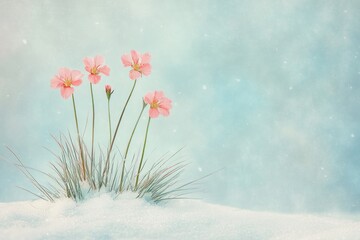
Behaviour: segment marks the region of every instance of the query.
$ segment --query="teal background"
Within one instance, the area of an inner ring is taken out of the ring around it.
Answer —
[[[82,59],[87,56],[103,55],[111,70],[110,77],[105,78],[94,88],[97,111],[97,142],[104,148],[107,136],[106,99],[103,86],[110,83],[115,90],[112,102],[114,124],[132,84],[128,77],[128,70],[121,65],[120,57],[132,49],[151,53],[153,70],[151,75],[140,80],[120,132],[122,137],[116,144],[122,149],[141,106],[141,97],[151,90],[163,90],[174,103],[170,117],[155,119],[150,127],[148,152],[155,159],[163,153],[185,146],[184,156],[190,163],[185,179],[194,179],[217,170],[222,169],[205,180],[198,195],[206,201],[250,209],[292,212],[358,212],[360,208],[360,163],[359,159],[360,131],[359,121],[360,85],[360,1],[234,1],[201,0],[197,1],[49,1],[1,0],[0,5],[0,145],[0,155],[8,161],[0,160],[0,201],[5,202],[32,199],[30,195],[15,186],[31,187],[24,176],[8,162],[14,161],[4,146],[9,146],[19,154],[26,165],[45,170],[49,169],[48,162],[55,160],[44,147],[57,150],[50,134],[56,135],[62,132],[75,131],[71,101],[62,99],[59,92],[50,88],[50,80],[62,66],[84,71]],[[84,84],[75,92],[82,130],[91,113],[88,81],[84,76]],[[146,121],[144,116],[132,149],[132,155],[140,149]]]

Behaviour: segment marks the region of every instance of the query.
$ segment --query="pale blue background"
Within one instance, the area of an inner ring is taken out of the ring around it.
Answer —
[[[104,145],[107,137],[104,85],[109,82],[115,89],[113,104],[114,115],[119,113],[132,84],[127,78],[128,69],[122,67],[119,57],[133,49],[151,52],[153,69],[151,76],[140,80],[120,134],[127,137],[131,126],[140,109],[142,96],[149,91],[161,89],[175,102],[170,118],[153,120],[150,130],[148,153],[154,151],[154,156],[186,146],[183,154],[191,163],[185,178],[193,179],[219,169],[224,169],[206,180],[199,195],[206,201],[251,209],[283,211],[335,211],[356,212],[360,210],[360,117],[359,113],[360,93],[360,1],[264,1],[137,1],[23,1],[1,0],[0,5],[0,145],[0,155],[12,161],[4,145],[9,146],[19,153],[26,164],[46,171],[53,156],[42,147],[57,149],[49,134],[75,130],[70,100],[61,100],[59,91],[50,89],[50,80],[62,66],[83,70],[82,59],[86,56],[103,55],[111,69],[111,75],[94,88],[97,102],[97,135],[100,145]],[[27,180],[8,162],[0,161],[0,201],[29,200],[32,196],[16,188],[17,185],[29,187]],[[82,129],[90,112],[90,100],[87,81],[84,77],[84,84],[76,92]],[[140,148],[145,122],[145,118],[141,123],[132,154]],[[125,139],[117,142],[121,149]]]

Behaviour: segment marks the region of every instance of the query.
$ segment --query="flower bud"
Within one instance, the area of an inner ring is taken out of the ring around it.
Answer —
[[[109,101],[112,94],[114,91],[112,90],[110,85],[105,85],[105,91],[108,99]]]

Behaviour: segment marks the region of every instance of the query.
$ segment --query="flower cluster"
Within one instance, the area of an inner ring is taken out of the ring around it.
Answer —
[[[131,67],[129,74],[129,78],[135,81],[143,76],[148,76],[151,72],[151,66],[150,62],[151,56],[149,53],[139,54],[136,50],[131,50],[130,54],[125,54],[120,58],[124,67]],[[60,88],[61,96],[66,99],[70,97],[74,94],[74,90],[73,86],[77,86],[81,85],[83,76],[84,76],[80,71],[67,68],[61,68],[56,76],[51,81],[51,88]],[[166,98],[162,91],[155,91],[145,95],[143,99],[145,103],[150,105],[149,114],[150,118],[156,118],[160,114],[167,117],[172,106],[170,99]],[[88,73],[88,79],[91,84],[96,84],[100,82],[102,75],[109,76],[110,74],[110,68],[106,65],[104,65],[104,58],[98,55],[93,58],[87,57],[82,60]],[[107,98],[110,99],[113,91],[110,85],[106,85],[105,90]]]
[[[122,119],[134,90],[137,80],[151,74],[151,66],[150,61],[151,57],[149,53],[140,54],[133,49],[130,54],[126,54],[121,57],[121,61],[124,67],[130,67],[129,77],[134,83],[119,117],[114,132],[112,128],[110,101],[114,92],[111,86],[107,84],[105,86],[105,92],[108,102],[109,144],[107,148],[106,156],[100,156],[97,161],[94,148],[95,130],[95,101],[93,91],[93,85],[97,84],[101,81],[103,76],[110,76],[110,67],[106,65],[103,57],[98,55],[94,57],[87,57],[83,59],[84,68],[87,73],[90,87],[92,112],[92,124],[91,147],[86,147],[84,141],[80,132],[74,94],[74,86],[80,86],[84,75],[78,70],[74,70],[67,68],[61,68],[58,73],[51,81],[51,87],[60,89],[61,96],[65,99],[72,98],[73,107],[77,133],[77,146],[70,140],[66,147],[61,147],[62,151],[62,156],[66,156],[61,165],[68,165],[71,167],[62,167],[56,171],[64,183],[66,195],[76,200],[81,199],[82,193],[79,189],[79,181],[86,181],[92,190],[96,190],[105,187],[116,192],[121,192],[128,188],[139,193],[139,196],[144,194],[151,189],[157,189],[154,194],[154,199],[160,199],[167,195],[163,192],[167,189],[166,184],[160,183],[163,181],[170,183],[165,179],[181,169],[179,166],[175,171],[170,168],[156,172],[157,182],[154,178],[153,186],[144,181],[144,177],[149,178],[150,173],[142,174],[144,163],[144,158],[150,123],[151,119],[159,117],[159,115],[168,116],[172,107],[172,101],[164,95],[163,91],[156,91],[147,93],[142,99],[143,105],[127,144],[125,153],[123,155],[122,167],[115,173],[113,172],[114,160],[112,150],[121,125]],[[130,183],[127,176],[125,164],[130,146],[135,132],[143,112],[148,105],[148,119],[140,161],[132,163],[134,173],[137,170]],[[113,184],[118,182],[118,186]],[[72,169],[69,173],[68,169]]]
[[[105,64],[103,56],[87,57],[83,59],[84,68],[89,82],[92,112],[91,146],[87,144],[88,139],[84,137],[86,131],[80,131],[75,98],[75,87],[79,87],[83,82],[84,74],[80,71],[67,68],[61,68],[58,73],[51,80],[51,87],[60,90],[61,96],[65,99],[71,98],[76,128],[76,142],[73,134],[61,134],[58,138],[54,137],[60,152],[50,151],[56,157],[56,163],[51,163],[52,172],[35,171],[45,174],[49,179],[46,185],[40,183],[31,173],[34,169],[23,164],[16,154],[12,152],[18,162],[17,166],[39,192],[36,196],[52,202],[59,198],[66,197],[78,202],[86,199],[89,193],[97,193],[105,191],[114,193],[114,197],[126,191],[131,191],[135,193],[137,198],[143,198],[154,203],[182,198],[196,188],[190,186],[205,177],[185,183],[178,180],[187,165],[183,160],[173,163],[173,158],[180,150],[173,154],[165,154],[151,165],[145,156],[145,152],[148,141],[149,128],[151,120],[160,116],[169,116],[172,105],[172,101],[161,91],[149,92],[142,97],[142,107],[136,120],[129,137],[124,152],[120,151],[118,146],[114,148],[115,142],[118,135],[124,138],[124,133],[120,131],[123,117],[134,91],[137,81],[144,76],[150,75],[152,67],[150,63],[151,57],[149,53],[140,54],[133,49],[129,54],[125,54],[121,58],[122,66],[130,68],[129,77],[133,85],[118,118],[117,124],[112,129],[111,101],[116,101],[113,88],[105,83],[105,92],[107,100],[109,134],[108,145],[102,148],[103,144],[98,144],[98,148],[94,149],[95,143],[95,100],[92,87],[99,84],[104,76],[110,76],[111,68]],[[142,114],[147,107],[148,109],[147,123],[142,145],[142,151],[137,154],[129,154],[130,147],[138,125],[142,122]],[[119,151],[113,154],[113,148]],[[104,132],[103,125],[101,131]]]

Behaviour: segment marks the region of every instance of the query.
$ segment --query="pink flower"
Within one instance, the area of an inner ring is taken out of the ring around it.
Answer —
[[[125,67],[127,67],[131,66],[133,70],[130,70],[129,75],[130,79],[134,80],[137,79],[143,75],[148,76],[151,72],[150,58],[151,58],[150,54],[148,53],[142,54],[140,57],[140,54],[134,50],[131,50],[131,56],[128,54],[123,55],[121,58],[122,62]]]
[[[67,68],[61,68],[59,71],[58,75],[55,76],[51,81],[51,87],[54,88],[60,88],[61,93],[62,97],[66,99],[70,97],[73,93],[75,89],[71,86],[79,86],[82,82],[81,78],[83,77],[83,76],[80,71],[76,70],[72,70]]]
[[[111,86],[109,85],[105,85],[105,89],[106,93],[111,93]]]
[[[111,96],[114,91],[112,89],[110,85],[105,85],[105,91],[108,99],[110,99]]]
[[[160,113],[164,116],[168,116],[169,114],[169,110],[171,109],[172,105],[171,106],[172,101],[164,96],[164,93],[161,91],[154,91],[156,92],[146,94],[144,98],[144,102],[150,105],[149,115],[151,118],[155,118],[159,116]]]
[[[107,65],[103,65],[104,61],[104,58],[101,56],[95,56],[95,58],[84,58],[83,62],[85,65],[85,67],[86,71],[90,73],[88,76],[89,81],[94,84],[96,84],[101,80],[101,76],[99,74],[101,73],[109,77],[110,69]]]

